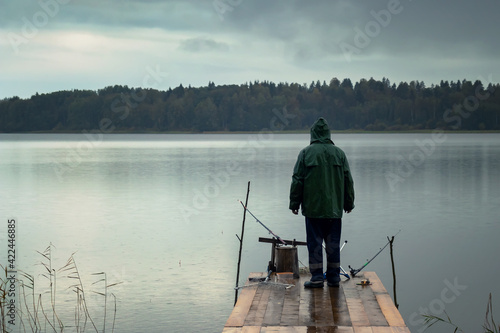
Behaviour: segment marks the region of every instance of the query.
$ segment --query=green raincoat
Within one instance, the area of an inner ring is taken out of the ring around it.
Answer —
[[[311,140],[310,145],[300,151],[294,168],[290,192],[290,202],[289,209],[294,210],[301,206],[303,215],[310,218],[342,218],[343,210],[348,211],[354,209],[354,192],[353,181],[345,153],[332,142],[329,128],[325,119],[319,118],[311,128]]]

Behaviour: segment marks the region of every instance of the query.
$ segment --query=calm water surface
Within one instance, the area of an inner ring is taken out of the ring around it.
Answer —
[[[251,181],[249,207],[255,215],[283,238],[305,239],[304,218],[292,215],[288,209],[288,193],[293,165],[298,153],[309,141],[309,135],[107,135],[103,137],[76,135],[4,135],[0,136],[0,184],[1,216],[3,220],[13,217],[18,221],[18,262],[20,269],[35,275],[38,281],[36,291],[42,293],[48,289],[39,252],[52,243],[53,268],[62,267],[73,253],[88,296],[87,301],[97,327],[103,327],[103,297],[90,291],[103,291],[98,272],[106,272],[108,283],[122,282],[108,290],[117,297],[115,332],[220,332],[232,309],[239,242],[235,235],[241,232],[242,209],[237,199],[245,200],[247,182]],[[356,209],[343,220],[343,238],[349,241],[342,254],[342,265],[358,268],[387,242],[387,237],[401,230],[395,241],[395,259],[398,284],[397,295],[401,313],[412,332],[422,331],[422,313],[441,315],[444,309],[466,332],[478,331],[482,325],[489,293],[493,293],[494,306],[500,303],[499,225],[500,181],[500,134],[449,134],[434,137],[430,134],[333,134],[333,141],[347,153],[355,182]],[[269,245],[258,243],[258,236],[267,236],[266,231],[251,219],[246,221],[241,284],[251,271],[264,271],[270,254]],[[76,301],[73,291],[63,289],[70,285],[63,273],[58,273],[57,310],[70,327]],[[389,252],[385,251],[367,267],[379,275],[387,289],[393,291]],[[108,300],[106,330],[110,331],[114,304]],[[301,247],[298,258],[306,264],[307,252]],[[430,332],[444,331],[450,327],[436,326]],[[7,239],[2,231],[0,238],[3,249]],[[1,251],[0,258],[5,263],[6,251]]]

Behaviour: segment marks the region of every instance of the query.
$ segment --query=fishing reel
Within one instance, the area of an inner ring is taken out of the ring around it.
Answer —
[[[349,267],[351,276],[354,277],[355,277],[357,273],[360,273],[358,272],[362,269],[354,269],[350,266],[352,265],[347,266]]]
[[[371,285],[371,283],[369,279],[362,279],[360,283],[357,283],[357,285],[366,286]]]

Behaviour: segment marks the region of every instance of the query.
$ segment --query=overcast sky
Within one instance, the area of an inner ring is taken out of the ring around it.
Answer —
[[[357,0],[73,0],[0,0],[0,43],[1,51],[0,74],[0,98],[15,96],[26,98],[34,94],[73,89],[98,89],[115,84],[133,87],[149,87],[165,90],[179,85],[206,86],[210,80],[217,85],[261,81],[310,83],[317,80],[329,82],[331,78],[349,78],[354,82],[361,78],[381,80],[384,76],[394,83],[416,80],[423,81],[429,86],[442,80],[469,80],[500,82],[500,2],[496,0]]]

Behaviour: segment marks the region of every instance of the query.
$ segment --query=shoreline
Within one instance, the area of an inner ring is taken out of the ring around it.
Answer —
[[[105,133],[100,131],[94,132],[91,131],[90,134],[107,134],[111,135],[116,134],[194,134],[192,135],[201,134],[257,134],[262,133],[285,134],[310,134],[309,130],[290,130],[272,131],[270,130],[266,131],[263,130],[259,131],[205,131],[201,132],[185,131],[114,131],[110,133]],[[377,131],[355,130],[332,130],[331,134],[420,134],[433,133],[437,131],[448,134],[495,134],[500,133],[500,130],[449,130],[435,129],[431,130],[426,130],[391,131]],[[9,134],[86,134],[81,131],[32,131],[28,132],[0,132],[0,135]]]

